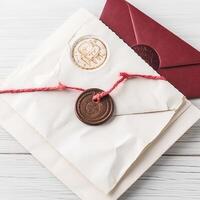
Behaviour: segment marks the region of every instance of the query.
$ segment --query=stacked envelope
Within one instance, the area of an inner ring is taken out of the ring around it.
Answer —
[[[4,94],[0,96],[0,125],[10,133],[50,171],[68,187],[81,198],[85,200],[115,200],[121,195],[189,128],[200,118],[200,111],[195,107],[173,86],[165,80],[153,80],[142,78],[128,79],[125,84],[120,84],[111,94],[116,107],[111,120],[106,123],[96,126],[92,126],[85,124],[78,119],[74,110],[75,104],[80,92],[71,90],[67,91],[40,92],[17,94]],[[85,88],[99,88],[106,91],[115,82],[121,72],[154,76],[160,75],[144,61],[113,32],[99,20],[85,10],[81,9],[72,16],[52,35],[46,40],[30,59],[5,81],[1,88],[26,88],[55,86],[59,83]],[[97,44],[89,46],[82,45],[77,52],[82,52],[81,56],[74,53],[74,48],[81,40],[95,38]],[[100,48],[104,48],[103,54]],[[85,68],[88,64],[91,68]],[[100,62],[103,57],[103,63]]]

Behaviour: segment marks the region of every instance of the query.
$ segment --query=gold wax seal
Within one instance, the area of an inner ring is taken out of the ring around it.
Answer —
[[[89,37],[85,38],[85,37],[77,41],[73,47],[72,54],[74,61],[79,67],[83,69],[92,70],[97,68],[101,66],[105,61],[107,57],[107,49],[104,43],[100,40],[96,38],[92,37]]]

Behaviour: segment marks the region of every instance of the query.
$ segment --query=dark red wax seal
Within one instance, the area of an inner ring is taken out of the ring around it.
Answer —
[[[156,51],[152,48],[146,45],[137,45],[132,47],[135,52],[147,63],[156,70],[159,68],[160,62],[159,57]]]
[[[114,104],[112,99],[110,95],[107,95],[98,101],[95,101],[92,99],[95,94],[103,92],[102,90],[96,88],[92,88],[83,92],[78,98],[76,102],[75,108],[77,117],[83,122],[90,125],[98,125],[103,123],[110,119],[113,113],[114,109]]]

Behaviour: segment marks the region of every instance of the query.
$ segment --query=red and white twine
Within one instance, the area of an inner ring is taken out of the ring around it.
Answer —
[[[68,86],[61,83],[60,82],[57,86],[47,87],[28,88],[16,89],[10,89],[0,90],[0,94],[13,93],[21,93],[38,92],[57,91],[62,91],[71,90],[80,91],[82,92],[87,90],[79,87]],[[120,75],[120,79],[119,79],[113,84],[111,88],[107,90],[97,94],[93,96],[93,100],[95,101],[99,101],[104,97],[111,93],[119,84],[129,79],[138,78],[142,78],[154,80],[166,80],[164,77],[160,76],[147,75],[135,74],[131,74],[124,72],[122,72],[118,75]]]

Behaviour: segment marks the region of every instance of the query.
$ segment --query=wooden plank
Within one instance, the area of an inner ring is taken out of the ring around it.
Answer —
[[[199,186],[200,184],[200,157],[192,157],[184,156],[180,157],[174,156],[164,156],[143,175],[120,199],[133,200],[185,200],[199,200],[200,194]],[[1,199],[10,200],[53,200],[57,199],[62,200],[77,200],[78,198],[69,190],[64,186],[36,161],[29,155],[0,155],[0,195]]]
[[[5,131],[1,128],[0,129],[0,154],[6,154],[17,153],[15,154],[24,153],[28,153],[16,140]]]

